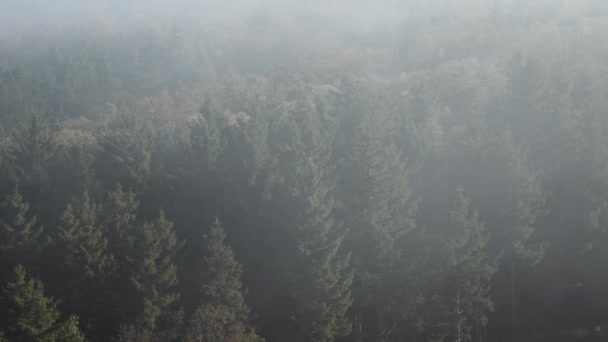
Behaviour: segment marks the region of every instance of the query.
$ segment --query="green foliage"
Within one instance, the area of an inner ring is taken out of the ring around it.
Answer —
[[[15,178],[18,185],[27,201],[31,203],[34,208],[42,205],[43,196],[48,189],[49,185],[48,172],[51,161],[56,155],[58,148],[55,134],[40,115],[33,115],[29,120],[25,121],[14,131],[9,153],[13,161]]]
[[[98,209],[96,203],[91,202],[87,192],[82,197],[77,200],[73,200],[68,206],[60,218],[59,239],[58,243],[63,252],[65,258],[64,265],[72,271],[75,276],[83,277],[93,284],[103,284],[111,274],[115,268],[115,261],[113,256],[109,254],[108,249],[107,230],[97,222]]]
[[[19,0],[6,0],[0,7],[0,279],[18,263],[43,278],[49,295],[61,299],[63,312],[43,295],[37,279],[10,283],[26,289],[46,314],[37,322],[36,311],[18,310],[20,316],[0,315],[4,340],[62,340],[62,333],[81,340],[74,317],[63,324],[49,323],[54,318],[78,314],[88,337],[94,341],[170,341],[182,338],[182,306],[193,313],[188,340],[260,340],[244,322],[251,316],[262,335],[273,341],[502,340],[602,339],[608,321],[607,274],[604,270],[608,255],[608,76],[605,4],[601,1],[500,0],[396,1],[379,6],[374,1],[335,2],[250,1],[192,2],[186,7],[149,0],[144,7],[123,2],[119,5],[61,1],[39,6],[25,18],[15,15]],[[7,322],[25,316],[48,335],[34,337]],[[84,18],[85,26],[45,26],[41,16]],[[218,212],[229,231],[230,248],[219,222],[206,229]],[[87,13],[108,21],[97,25]],[[110,25],[129,17],[131,25]],[[168,214],[156,219],[160,207]]]
[[[13,249],[22,249],[34,243],[42,231],[42,228],[36,228],[36,219],[35,215],[31,215],[29,205],[23,201],[22,197],[16,189],[11,194],[7,196],[1,205],[2,213],[2,219],[0,222],[2,229],[2,245],[1,250],[5,251]]]
[[[134,193],[130,191],[123,191],[122,185],[118,184],[115,190],[106,194],[102,207],[103,209],[98,218],[100,222],[108,231],[109,244],[114,252],[123,255],[126,244],[128,244],[132,229],[136,221],[139,204]]]
[[[335,221],[334,213],[336,202],[332,192],[335,185],[329,150],[330,141],[327,130],[321,130],[322,124],[331,124],[325,113],[319,112],[311,98],[304,98],[297,103],[295,110],[286,112],[283,123],[279,128],[278,144],[279,160],[284,169],[280,171],[283,179],[278,190],[281,195],[280,215],[285,221],[279,223],[288,230],[289,244],[283,247],[291,250],[284,261],[285,272],[289,275],[289,292],[296,300],[293,317],[304,338],[313,341],[332,341],[336,338],[347,335],[351,328],[346,316],[346,312],[351,304],[351,293],[352,273],[349,268],[350,255],[341,248],[347,231],[342,225]]]
[[[233,252],[230,247],[225,245],[225,232],[218,218],[216,218],[213,225],[204,237],[203,250],[204,252],[201,279],[201,286],[203,302],[215,306],[221,305],[226,308],[240,320],[244,321],[248,319],[250,308],[246,305],[244,297],[247,291],[243,288],[242,281],[242,267],[236,259]]]
[[[197,308],[190,319],[183,342],[217,342],[221,341],[228,342],[263,342],[264,340],[255,334],[252,328],[241,322],[233,312],[229,308],[219,305],[206,304]]]
[[[30,210],[28,203],[24,202],[22,197],[16,189],[11,194],[6,196],[4,200],[0,205],[0,250],[1,264],[8,269],[19,263],[27,262],[33,258],[40,249],[41,244],[39,238],[43,228],[36,225],[36,217]]]
[[[129,190],[134,191],[146,190],[151,170],[152,150],[157,138],[157,134],[151,122],[131,114],[126,114],[115,119],[110,123],[109,128],[99,139],[99,154],[95,159],[96,170],[105,186],[109,187],[119,183]]]
[[[383,335],[388,331],[384,325],[396,323],[386,321],[391,314],[393,319],[403,314],[404,308],[396,307],[395,302],[403,299],[403,289],[409,287],[410,296],[416,292],[407,270],[413,268],[416,258],[407,257],[405,250],[412,239],[415,222],[416,203],[413,198],[410,182],[410,177],[398,151],[387,139],[381,123],[387,119],[378,115],[372,116],[364,113],[348,143],[347,152],[342,171],[342,190],[344,198],[343,214],[345,223],[350,229],[348,242],[352,255],[352,263],[356,274],[353,286],[358,327],[361,328],[362,320],[378,321],[374,329],[363,334]],[[361,311],[365,311],[367,317],[363,317]],[[367,327],[374,326],[367,321]]]
[[[177,289],[178,282],[175,261],[176,255],[183,244],[175,236],[172,223],[166,220],[165,215],[161,212],[159,218],[152,223],[145,223],[138,227],[135,233],[131,248],[127,257],[131,284],[134,288],[137,298],[138,306],[142,311],[137,314],[137,323],[168,341],[176,339],[183,317],[183,312],[179,304],[179,293]]]
[[[62,282],[55,285],[62,290],[65,305],[80,316],[86,323],[93,322],[97,319],[101,320],[108,311],[110,297],[104,289],[111,285],[119,266],[116,257],[110,251],[108,244],[108,227],[102,225],[97,218],[102,209],[85,193],[82,197],[73,199],[60,217],[57,239],[54,244],[55,258],[61,261],[61,270],[55,271],[63,273]],[[93,326],[87,326],[88,329],[95,330]],[[87,334],[94,332],[86,330]]]
[[[433,340],[439,341],[452,340],[473,341],[476,336],[480,336],[481,328],[488,322],[488,313],[493,310],[494,304],[491,299],[489,290],[494,275],[497,270],[497,261],[495,257],[489,256],[486,250],[489,236],[483,225],[479,220],[477,212],[471,209],[469,200],[465,196],[462,189],[459,189],[453,208],[449,214],[449,220],[445,226],[433,231],[438,238],[438,263],[436,271],[436,277],[433,281],[437,292],[429,295],[428,307],[430,311],[425,321],[428,336]]]
[[[69,317],[66,321],[60,323],[60,313],[57,309],[57,303],[52,299],[45,296],[42,281],[28,277],[23,267],[19,266],[15,268],[15,276],[13,282],[8,283],[4,289],[1,297],[2,309],[8,337],[12,341],[18,341],[51,342],[58,341],[81,342],[85,340],[78,328],[78,318],[74,316]]]

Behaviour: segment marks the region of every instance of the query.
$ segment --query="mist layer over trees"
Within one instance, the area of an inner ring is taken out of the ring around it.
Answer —
[[[608,1],[443,0],[423,1],[235,1],[11,1],[0,1],[0,341],[226,341],[230,342],[549,341],[605,341],[608,336],[608,108]]]

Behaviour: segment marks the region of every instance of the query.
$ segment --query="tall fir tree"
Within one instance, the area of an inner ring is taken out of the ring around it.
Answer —
[[[125,114],[111,121],[109,127],[99,139],[99,149],[94,164],[97,175],[104,186],[109,188],[119,183],[127,190],[134,192],[140,195],[146,191],[151,172],[152,151],[157,139],[158,133],[150,121],[132,114]]]
[[[183,311],[179,304],[179,298],[177,272],[177,268],[175,264],[176,255],[183,244],[178,239],[173,231],[173,224],[165,219],[165,214],[161,211],[159,218],[152,223],[144,223],[137,228],[127,259],[129,267],[129,278],[134,290],[136,306],[141,311],[136,314],[136,324],[149,330],[166,341],[171,341],[177,338],[183,318]]]
[[[14,273],[14,280],[5,286],[0,301],[2,310],[3,324],[6,330],[8,339],[17,342],[52,342],[56,341],[79,342],[85,342],[84,337],[78,328],[78,317],[72,316],[64,321],[60,321],[60,313],[57,308],[57,303],[52,299],[45,296],[43,284],[40,280],[29,278],[23,266],[16,266]]]
[[[89,197],[86,191],[81,198],[75,199],[69,204],[61,216],[57,240],[55,244],[57,259],[62,260],[62,270],[57,270],[57,274],[63,273],[62,283],[56,286],[63,290],[65,301],[69,306],[72,312],[78,313],[80,317],[90,323],[103,318],[104,308],[107,304],[107,295],[104,290],[111,282],[117,269],[117,262],[108,245],[108,228],[100,224],[97,218],[100,208]]]
[[[34,115],[30,119],[22,123],[14,132],[11,146],[8,150],[14,165],[13,175],[25,200],[31,205],[32,209],[39,213],[48,208],[46,204],[51,203],[51,194],[48,193],[49,185],[48,172],[49,166],[53,159],[57,155],[58,147],[55,132],[44,121],[40,115]]]
[[[243,288],[242,279],[242,267],[238,262],[231,248],[225,244],[225,240],[226,234],[217,216],[213,225],[204,237],[203,248],[203,259],[202,270],[200,278],[203,303],[214,305],[220,305],[228,309],[241,321],[246,321],[249,317],[250,308],[246,305],[244,296],[247,291]]]
[[[335,170],[330,161],[331,155],[331,130],[334,124],[325,112],[321,111],[314,98],[305,95],[291,108],[287,108],[279,125],[275,142],[282,168],[277,190],[279,203],[276,215],[283,220],[278,224],[284,232],[279,232],[286,240],[278,242],[284,245],[279,247],[284,251],[281,262],[284,275],[287,279],[287,292],[295,302],[291,316],[302,339],[310,341],[331,341],[349,334],[351,327],[346,314],[352,302],[351,295],[352,273],[349,267],[350,255],[341,247],[348,230],[335,219],[336,200],[333,193],[335,186]]]
[[[115,190],[106,193],[101,201],[96,218],[97,223],[105,233],[109,256],[113,258],[116,264],[115,272],[109,275],[108,284],[104,289],[104,299],[103,312],[98,319],[102,321],[98,323],[103,337],[107,339],[117,332],[119,325],[131,321],[138,309],[137,295],[131,283],[130,278],[132,269],[127,258],[132,252],[135,241],[138,237],[137,228],[140,223],[137,216],[137,212],[139,208],[139,203],[133,192],[123,190],[119,183]]]
[[[11,194],[6,196],[4,200],[0,205],[0,262],[3,270],[8,270],[20,263],[28,265],[40,250],[42,245],[40,241],[40,237],[43,228],[37,225],[36,216],[31,213],[29,205],[25,202],[18,191],[14,190]],[[4,280],[7,275],[0,271],[0,275]]]
[[[428,295],[427,309],[431,312],[425,319],[426,336],[433,341],[473,341],[477,338],[483,338],[482,330],[488,320],[488,315],[493,309],[494,305],[490,296],[490,288],[493,277],[497,269],[497,256],[490,256],[487,251],[489,236],[479,219],[476,211],[472,209],[469,200],[460,187],[453,207],[450,211],[448,219],[438,230],[433,229],[433,234],[439,239],[435,259],[439,264],[434,266],[436,274],[432,287],[436,292]]]
[[[540,262],[547,247],[546,242],[533,237],[538,220],[547,213],[546,201],[547,195],[543,188],[537,171],[530,167],[527,148],[516,143],[508,130],[497,134],[490,134],[486,131],[478,131],[471,127],[464,128],[464,132],[455,131],[450,134],[435,156],[441,160],[439,164],[429,163],[429,167],[435,167],[434,171],[429,170],[427,182],[427,201],[422,218],[427,221],[433,221],[434,212],[440,207],[449,208],[451,204],[445,194],[460,186],[464,188],[473,206],[478,210],[480,219],[486,226],[490,235],[488,249],[492,255],[500,255],[499,268],[493,280],[492,290],[494,294],[506,293],[509,295],[496,295],[496,309],[493,313],[510,318],[503,320],[503,329],[510,329],[512,335],[517,336],[520,318],[518,313],[519,297],[518,281],[520,272]]]
[[[383,134],[383,117],[366,113],[361,117],[351,136],[347,149],[347,156],[342,163],[342,178],[340,182],[344,205],[341,212],[350,231],[347,242],[353,254],[352,263],[355,271],[354,296],[355,301],[354,305],[355,339],[360,341],[363,335],[372,335],[387,339],[389,334],[395,331],[391,327],[405,324],[398,322],[406,309],[404,304],[396,305],[404,300],[403,290],[413,283],[406,282],[412,275],[407,272],[413,268],[416,258],[407,256],[404,251],[411,251],[412,233],[415,227],[416,202],[413,197],[408,172],[399,152]],[[410,287],[406,292],[411,295],[417,291]]]
[[[82,275],[84,278],[100,284],[104,283],[115,267],[114,257],[109,254],[107,233],[104,227],[99,224],[97,218],[99,210],[96,203],[91,201],[89,195],[85,192],[81,198],[73,200],[67,207],[60,218],[59,239],[59,243],[65,254],[65,266]]]
[[[129,191],[125,191],[119,182],[114,190],[106,194],[102,204],[102,209],[99,215],[98,220],[108,231],[109,244],[114,254],[124,256],[126,251],[125,249],[128,244],[134,226],[136,222],[139,203],[134,192]]]

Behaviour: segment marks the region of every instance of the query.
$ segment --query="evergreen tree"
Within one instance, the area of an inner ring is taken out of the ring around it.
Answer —
[[[463,190],[459,189],[453,209],[449,212],[449,220],[445,226],[434,232],[440,240],[437,250],[440,265],[435,266],[438,271],[434,283],[437,289],[437,293],[431,295],[428,305],[432,314],[425,319],[429,338],[435,341],[473,341],[475,337],[481,337],[481,329],[487,322],[489,312],[493,310],[494,305],[489,294],[490,286],[493,276],[497,269],[497,259],[488,255],[486,251],[489,236],[484,227],[479,221],[477,213],[470,208],[470,201],[464,195]]]
[[[293,297],[295,304],[291,315],[303,338],[309,341],[330,341],[349,334],[351,327],[345,314],[351,304],[351,294],[352,274],[349,268],[349,254],[345,252],[341,245],[348,230],[335,220],[336,200],[333,195],[335,184],[334,169],[330,163],[331,129],[332,123],[325,113],[319,111],[313,100],[305,97],[296,104],[295,110],[288,110],[278,130],[276,145],[280,154],[279,163],[285,167],[281,172],[282,180],[277,190],[280,195],[277,215],[283,219],[278,225],[288,233],[276,232],[282,236],[288,235],[288,240],[281,241],[281,250],[285,253],[280,256],[284,274],[287,278],[288,293]]]
[[[216,306],[219,305],[225,307],[240,320],[245,321],[248,319],[250,309],[245,302],[244,296],[247,292],[243,289],[242,280],[242,268],[236,259],[233,252],[230,247],[225,245],[225,232],[217,216],[215,222],[208,232],[204,237],[202,274],[200,278],[202,282],[201,287],[204,303]]]
[[[105,227],[101,227],[97,221],[98,209],[96,203],[92,202],[86,192],[81,198],[70,203],[60,218],[59,239],[59,244],[64,251],[65,257],[64,265],[73,270],[75,274],[79,274],[93,283],[103,284],[114,269],[114,257],[108,253],[108,241],[106,235]]]
[[[107,228],[99,224],[97,217],[99,210],[96,203],[92,202],[86,192],[81,198],[70,203],[60,218],[59,232],[56,247],[57,256],[62,262],[62,271],[65,275],[61,287],[66,298],[66,302],[70,304],[73,312],[77,312],[82,319],[90,319],[101,318],[100,313],[107,304],[105,300],[107,295],[103,289],[109,285],[117,268],[115,257],[110,252],[108,245]]]
[[[203,105],[199,114],[187,124],[187,131],[179,149],[177,161],[168,166],[171,181],[170,188],[174,198],[168,209],[169,214],[177,219],[176,223],[183,227],[195,227],[198,222],[211,222],[215,208],[211,205],[215,200],[215,196],[210,196],[218,191],[222,177],[218,173],[217,163],[225,149],[225,140],[223,136],[223,119],[221,109],[218,104],[210,100]],[[193,240],[200,238],[200,232],[196,230],[189,230],[180,233]]]
[[[409,183],[409,176],[398,151],[383,135],[382,122],[383,118],[377,115],[363,114],[350,140],[347,148],[348,154],[342,169],[342,190],[344,198],[344,207],[342,211],[345,222],[350,229],[348,244],[353,253],[352,262],[356,274],[354,286],[356,334],[355,339],[361,340],[361,334],[368,334],[386,339],[392,325],[397,325],[397,320],[409,307],[400,307],[395,304],[403,299],[403,289],[414,284],[410,281],[407,285],[408,271],[416,259],[411,256],[407,259],[404,250],[411,251],[412,235],[416,206]],[[415,293],[415,289],[411,288],[407,291],[410,296]],[[368,331],[362,331],[363,325],[367,327]]]
[[[14,187],[13,185],[14,181],[10,175],[13,173],[12,157],[10,154],[10,146],[11,144],[10,135],[6,134],[5,129],[1,123],[0,126],[0,134],[5,137],[0,139],[0,190],[4,193],[8,193],[10,188]]]
[[[101,225],[106,227],[109,241],[108,244],[115,255],[119,256],[124,256],[129,242],[129,236],[133,236],[132,231],[137,219],[137,212],[139,208],[139,204],[134,193],[130,191],[124,191],[122,185],[118,184],[115,190],[107,193],[103,202],[101,213],[98,218]]]
[[[131,114],[125,114],[111,121],[108,129],[99,139],[99,150],[95,160],[95,170],[103,185],[108,188],[119,182],[126,189],[139,194],[147,190],[147,185],[151,172],[152,150],[157,140],[157,134],[156,130],[149,121]]]
[[[179,305],[179,293],[177,289],[178,282],[175,261],[176,255],[182,245],[173,232],[172,223],[166,220],[165,215],[161,212],[159,218],[154,222],[140,225],[132,242],[132,246],[128,255],[129,277],[136,294],[137,307],[142,311],[138,313],[136,321],[138,325],[147,329],[167,341],[171,341],[176,338],[183,318],[183,312]]]
[[[0,263],[3,269],[9,269],[13,267],[18,263],[29,263],[40,249],[39,238],[43,228],[36,225],[36,216],[31,213],[28,203],[24,202],[22,197],[18,191],[14,190],[11,194],[6,196],[5,200],[0,205]],[[4,276],[4,272],[0,272]]]
[[[39,115],[34,115],[28,121],[24,123],[14,132],[11,146],[9,152],[13,161],[15,179],[25,199],[37,213],[42,212],[41,208],[46,208],[45,204],[50,202],[50,194],[46,193],[49,187],[48,170],[50,164],[52,160],[56,155],[58,150],[55,134]]]
[[[138,237],[138,228],[137,212],[139,204],[134,193],[129,191],[124,191],[119,183],[114,191],[106,193],[96,216],[96,223],[104,233],[103,239],[107,239],[108,258],[113,258],[115,263],[115,270],[107,279],[107,286],[103,287],[104,294],[103,298],[102,313],[97,317],[100,334],[107,339],[117,332],[118,327],[126,322],[132,322],[135,315],[141,312],[139,308],[140,302],[130,280],[132,268],[127,257],[133,252],[133,245]]]
[[[57,341],[80,342],[86,340],[78,328],[78,318],[74,316],[69,317],[66,321],[60,322],[60,313],[57,309],[57,303],[44,295],[44,289],[41,281],[27,277],[24,267],[18,266],[15,270],[15,279],[6,285],[2,294],[1,301],[3,313],[3,318],[8,337],[11,341],[51,342]]]
[[[446,138],[445,144],[437,152],[435,158],[439,158],[439,164],[429,163],[436,170],[428,170],[427,188],[425,209],[421,216],[425,224],[433,223],[437,207],[449,208],[451,204],[445,194],[460,186],[465,190],[473,206],[478,210],[480,219],[486,226],[490,235],[488,249],[492,255],[500,255],[499,268],[493,280],[492,290],[496,305],[495,314],[511,318],[503,321],[513,335],[517,335],[519,318],[518,311],[518,286],[519,272],[539,263],[547,247],[546,242],[533,238],[538,220],[547,213],[546,200],[547,196],[537,171],[530,167],[526,148],[514,142],[511,134],[507,131],[497,134],[490,134],[486,131],[465,127],[466,135],[456,131]],[[480,127],[485,123],[477,123]]]

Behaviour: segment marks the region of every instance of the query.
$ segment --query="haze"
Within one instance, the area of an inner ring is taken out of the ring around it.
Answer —
[[[207,0],[149,1],[0,0],[0,342],[100,341],[137,342],[410,342],[605,341],[608,337],[608,86],[608,2],[601,0],[343,0]]]

